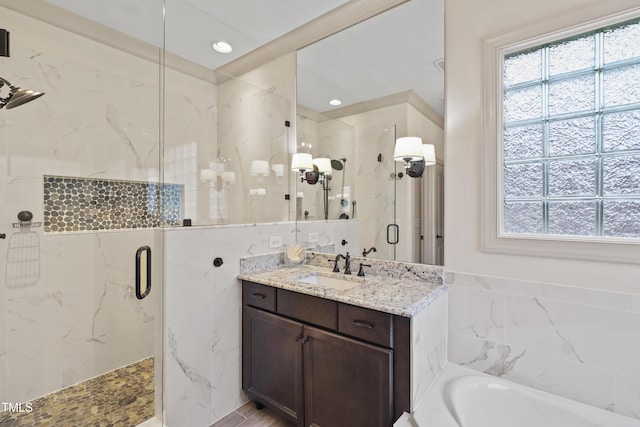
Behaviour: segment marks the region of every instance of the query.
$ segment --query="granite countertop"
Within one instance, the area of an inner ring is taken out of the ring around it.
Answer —
[[[413,317],[446,292],[447,288],[444,282],[444,272],[442,267],[369,259],[365,262],[373,265],[364,271],[372,271],[363,278],[357,275],[359,257],[352,259],[353,274],[333,273],[331,269],[323,266],[330,264],[328,254],[319,254],[312,261],[301,265],[288,266],[263,257],[256,257],[260,261],[248,258],[241,260],[241,272],[237,277],[239,279],[310,295],[406,317]],[[303,283],[298,279],[315,274],[360,283],[349,289],[341,290]]]

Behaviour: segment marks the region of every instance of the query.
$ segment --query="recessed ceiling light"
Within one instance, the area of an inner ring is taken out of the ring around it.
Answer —
[[[338,99],[333,99],[329,101],[329,104],[333,106],[338,106],[342,104],[342,101]]]
[[[228,53],[232,52],[233,49],[232,49],[231,45],[223,41],[218,41],[212,44],[212,48],[216,51],[220,53]]]

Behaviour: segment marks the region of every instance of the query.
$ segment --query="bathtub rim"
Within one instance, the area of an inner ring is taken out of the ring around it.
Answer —
[[[487,374],[447,361],[410,418],[404,419],[410,421],[393,427],[422,427],[433,425],[440,427],[460,427],[450,410],[445,401],[445,388],[454,380],[464,376],[469,377],[474,376],[480,378],[484,381],[488,380],[504,384],[517,390],[521,390],[527,394],[537,395],[544,399],[559,400],[566,403],[572,408],[583,410],[588,414],[598,414],[602,417],[611,419],[615,424],[604,424],[608,427],[640,427],[640,420],[635,419],[618,413],[610,412],[598,407],[590,405],[555,394],[540,390],[505,379]],[[434,395],[441,397],[434,399]]]

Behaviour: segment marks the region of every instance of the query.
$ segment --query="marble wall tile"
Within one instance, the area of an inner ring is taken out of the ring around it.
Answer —
[[[240,257],[283,251],[295,238],[295,223],[277,223],[271,224],[180,228],[165,231],[166,295],[168,303],[165,308],[166,330],[164,354],[166,358],[164,395],[168,427],[188,425],[206,427],[240,406],[246,399],[241,390],[240,342],[241,336],[241,287],[236,277],[240,270]],[[358,246],[357,230],[340,221],[328,222],[305,223],[298,235],[316,232],[321,240],[340,240],[344,238]],[[282,248],[269,248],[269,237],[274,235],[283,236]],[[223,265],[215,268],[212,263],[215,257],[223,258]]]
[[[450,308],[449,313],[449,330],[456,333],[470,335],[482,340],[505,342],[506,320],[506,296],[500,293],[471,288],[463,290],[454,286],[449,289]]]
[[[623,375],[616,375],[616,387],[617,389],[615,405],[615,412],[634,418],[640,419],[640,377],[635,377]]]
[[[454,285],[459,285],[503,293],[535,297],[540,296],[540,284],[536,282],[520,281],[516,281],[504,278],[478,275],[474,275],[452,272],[447,272],[447,283]]]
[[[411,319],[412,349],[412,398],[411,407],[412,411],[417,408],[431,385],[447,361],[447,322],[448,300],[446,292],[435,301],[427,308]]]
[[[548,283],[536,283],[448,272],[446,278],[450,292],[449,361],[506,378],[516,382],[637,418],[638,398],[637,383],[640,355],[640,318],[636,310],[637,295],[578,288]],[[504,310],[502,321],[503,333],[483,336],[467,333],[470,327],[481,329],[496,323],[491,311],[487,309],[487,297],[487,293],[494,300],[500,300]]]
[[[524,347],[540,347],[550,354],[566,359],[597,366],[611,366],[618,372],[640,376],[640,315],[632,313],[596,308],[574,304],[570,304],[535,298],[509,297],[507,313],[507,341]]]
[[[569,303],[580,304],[597,307],[640,313],[640,295],[627,294],[619,292],[605,291],[594,289],[587,289],[569,286],[565,286],[545,284],[540,284],[540,296],[545,299],[550,300],[563,301]]]
[[[230,224],[260,223],[289,220],[289,203],[284,200],[285,194],[290,194],[290,180],[294,175],[290,171],[290,140],[293,136],[291,129],[285,125],[285,121],[291,122],[295,103],[295,53],[272,61],[256,70],[225,82],[219,85],[217,95],[219,159],[222,159],[225,172],[235,172],[235,182],[226,184],[227,190],[224,195],[224,216],[219,223]],[[284,175],[280,178],[272,171],[268,177],[251,175],[251,162],[255,160],[268,161],[270,166],[276,164],[284,165]]]

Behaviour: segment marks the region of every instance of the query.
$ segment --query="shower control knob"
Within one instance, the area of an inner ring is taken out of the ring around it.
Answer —
[[[18,213],[17,218],[22,222],[28,222],[32,220],[33,216],[33,214],[29,211],[22,211]]]

